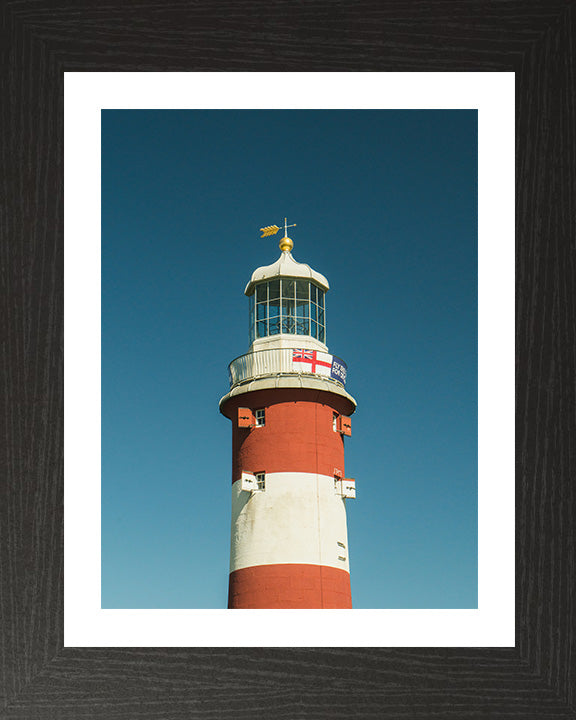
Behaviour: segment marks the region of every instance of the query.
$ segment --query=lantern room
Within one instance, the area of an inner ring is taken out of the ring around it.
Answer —
[[[325,335],[324,291],[316,285],[306,280],[290,278],[278,278],[273,280],[261,282],[255,286],[255,290],[249,297],[250,302],[249,317],[249,332],[251,344],[255,339],[280,334],[302,335],[311,336],[324,343]]]
[[[287,248],[274,264],[256,269],[244,292],[249,298],[249,340],[252,348],[290,345],[301,346],[304,340],[310,347],[326,348],[326,319],[325,294],[329,288],[328,280],[305,264],[296,262]]]

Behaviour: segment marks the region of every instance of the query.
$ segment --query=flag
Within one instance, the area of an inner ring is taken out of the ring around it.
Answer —
[[[293,367],[301,372],[317,374],[328,377],[331,377],[332,361],[332,355],[314,350],[296,349],[293,352]]]
[[[346,363],[341,359],[332,355],[320,351],[303,349],[294,349],[292,352],[292,363],[294,370],[303,373],[308,373],[320,375],[335,380],[345,386],[346,382],[347,368]]]

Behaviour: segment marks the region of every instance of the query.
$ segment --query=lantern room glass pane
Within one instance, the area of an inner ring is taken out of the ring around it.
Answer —
[[[274,300],[269,303],[269,334],[272,335],[279,334],[281,325],[280,324],[280,302],[279,298]]]
[[[260,321],[258,322],[257,323],[257,336],[258,338],[267,336],[267,325],[266,321]]]
[[[265,303],[260,303],[256,305],[257,311],[257,320],[265,320],[267,317],[267,304]]]
[[[280,301],[278,298],[270,301],[268,307],[268,313],[270,318],[280,316]]]
[[[294,300],[286,299],[282,298],[282,333],[294,334],[295,330],[294,319]]]
[[[284,299],[283,297],[282,302],[282,314],[283,318],[286,317],[294,317],[295,312],[294,311],[294,300]]]
[[[309,319],[297,318],[296,321],[296,334],[301,335],[309,335]]]
[[[266,302],[267,298],[267,283],[262,283],[256,286],[256,302]]]
[[[295,284],[294,280],[283,278],[282,281],[282,298],[290,299],[294,299],[295,288]]]
[[[269,300],[276,299],[280,297],[280,279],[270,281],[268,284],[269,290]]]
[[[309,303],[307,299],[296,299],[296,333],[300,335],[309,335],[309,323],[308,319],[309,313]]]
[[[309,301],[309,292],[310,282],[303,280],[296,280],[296,300],[304,300]]]
[[[317,324],[313,319],[310,324],[311,328],[310,327],[311,331],[310,333],[312,337],[317,338],[318,334]]]
[[[325,327],[321,326],[319,327],[318,340],[319,338],[320,342],[324,342],[325,340],[325,333],[324,328]]]
[[[309,304],[307,300],[303,300],[299,299],[300,300],[296,300],[296,315],[299,317],[308,317],[309,313]]]
[[[317,304],[321,307],[323,308],[324,306],[324,292],[319,289],[318,290],[317,292],[318,298]]]
[[[254,340],[254,294],[249,296],[249,340],[251,344]]]

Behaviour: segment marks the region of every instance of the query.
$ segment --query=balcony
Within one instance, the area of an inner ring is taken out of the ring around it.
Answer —
[[[231,388],[255,379],[269,376],[296,375],[320,377],[333,382],[340,386],[345,387],[347,370],[346,365],[341,359],[326,353],[314,350],[307,351],[299,359],[294,357],[294,350],[290,348],[282,348],[257,351],[240,356],[231,362],[228,369]]]

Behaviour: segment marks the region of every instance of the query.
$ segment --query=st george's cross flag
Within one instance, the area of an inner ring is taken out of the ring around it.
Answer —
[[[292,361],[294,369],[300,372],[306,373],[310,373],[332,378],[344,384],[346,380],[346,364],[340,359],[335,357],[330,354],[314,350],[298,349],[294,349],[292,355]]]

